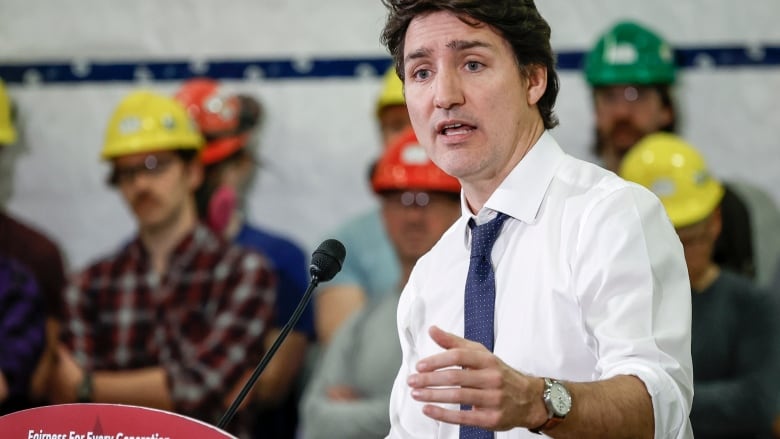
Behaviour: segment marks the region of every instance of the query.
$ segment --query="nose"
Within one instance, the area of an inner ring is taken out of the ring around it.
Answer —
[[[132,187],[137,191],[144,190],[148,188],[153,177],[146,172],[139,172],[134,173],[131,178],[129,182]]]
[[[433,85],[434,89],[434,104],[437,108],[448,109],[464,103],[464,96],[462,88],[461,79],[456,73],[450,69],[444,68],[435,76]]]
[[[404,208],[404,220],[408,227],[409,226],[421,227],[422,224],[424,224],[426,216],[426,211],[427,207],[412,205]]]
[[[629,115],[633,113],[632,103],[624,99],[618,99],[612,105],[612,113],[618,117],[625,118],[629,116]]]

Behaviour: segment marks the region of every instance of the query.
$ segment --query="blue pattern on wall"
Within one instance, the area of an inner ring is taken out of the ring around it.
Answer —
[[[181,80],[196,76],[207,76],[220,79],[300,80],[338,77],[343,78],[381,75],[392,62],[388,57],[314,59],[243,59],[191,61],[181,59],[121,61],[114,62],[64,61],[17,63],[0,63],[0,77],[9,83],[58,83],[154,80],[158,81]],[[775,67],[780,65],[780,46],[755,45],[750,47],[737,46],[678,48],[675,53],[679,65],[685,69],[708,68]],[[562,51],[557,53],[559,71],[577,70],[581,68],[584,51]]]

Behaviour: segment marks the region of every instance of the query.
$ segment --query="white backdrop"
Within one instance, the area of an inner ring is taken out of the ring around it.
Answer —
[[[198,65],[212,60],[292,58],[303,71],[311,58],[373,58],[387,56],[378,39],[385,12],[379,0],[231,0],[137,0],[132,2],[115,0],[0,0],[0,64],[72,61],[75,72],[89,72],[90,62],[187,59]],[[268,118],[260,138],[263,167],[248,199],[250,220],[293,238],[309,252],[339,222],[374,203],[365,183],[366,166],[379,151],[377,129],[371,113],[380,82],[378,73],[344,78],[267,80],[255,79],[225,81],[228,88],[256,95],[267,108]],[[10,84],[10,93],[19,106],[21,141],[2,153],[2,198],[8,210],[42,229],[61,245],[73,270],[113,248],[133,234],[133,221],[117,194],[104,184],[107,166],[98,160],[105,125],[114,106],[127,93],[141,85],[171,94],[181,83],[176,81],[135,81],[50,83],[30,74],[27,82]],[[704,58],[698,67],[682,70],[677,90],[684,136],[703,150],[716,174],[728,179],[745,181],[763,188],[780,204],[780,154],[778,147],[780,112],[780,66],[713,68]],[[553,48],[560,51],[586,51],[600,32],[620,18],[636,18],[662,32],[674,46],[748,46],[758,60],[763,56],[761,46],[780,46],[780,1],[686,0],[631,1],[623,0],[543,0],[538,6],[553,28]],[[562,124],[552,132],[569,153],[588,160],[592,136],[589,92],[579,71],[560,71],[562,85],[557,110]]]

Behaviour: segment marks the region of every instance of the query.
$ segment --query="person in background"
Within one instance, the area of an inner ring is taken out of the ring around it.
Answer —
[[[402,271],[394,294],[389,294],[353,314],[336,332],[305,391],[301,404],[303,439],[333,438],[348,439],[385,438],[390,428],[388,416],[390,392],[401,358],[400,345],[395,327],[395,318],[399,295],[419,257],[429,250],[460,214],[459,181],[437,168],[427,157],[411,129],[407,128],[384,152],[373,173],[372,186],[381,203],[383,223]]]
[[[775,398],[780,387],[779,341],[777,337],[778,308],[772,296],[760,291],[751,280],[717,264],[712,257],[717,237],[721,230],[721,204],[724,193],[723,185],[708,171],[701,153],[677,136],[669,133],[656,133],[644,137],[625,157],[619,169],[620,176],[652,190],[661,200],[682,242],[692,289],[692,354],[694,373],[694,398],[690,417],[696,438],[763,438],[769,431],[775,407]]]
[[[595,141],[593,151],[610,171],[617,172],[622,159],[642,137],[657,132],[677,133],[680,119],[675,102],[673,90],[676,83],[677,67],[673,49],[659,34],[642,24],[632,21],[620,21],[605,31],[586,56],[584,67],[585,78],[592,88],[595,123]],[[722,182],[724,194],[720,204],[721,229],[713,251],[713,262],[721,267],[755,280],[757,285],[780,301],[780,290],[769,288],[773,274],[780,261],[780,211],[769,196],[758,188],[743,182],[730,182]]]
[[[343,321],[366,303],[378,300],[396,288],[399,275],[399,268],[391,244],[383,227],[379,210],[373,207],[371,210],[350,219],[329,234],[343,243],[350,253],[339,275],[326,285],[318,289],[315,301],[315,319],[319,343],[326,345]],[[411,126],[403,95],[403,86],[394,68],[390,67],[384,75],[382,89],[376,103],[376,113],[384,149],[396,136]]]
[[[56,351],[62,315],[62,296],[66,280],[62,254],[57,244],[32,226],[21,221],[0,208],[0,252],[14,259],[30,271],[40,292],[44,298],[43,308],[46,319],[46,327],[45,348],[35,368],[28,391],[24,396],[17,394],[15,405],[18,409],[27,408],[46,403],[50,375],[56,359]],[[16,143],[19,137],[14,122],[14,107],[3,82],[0,78],[0,153],[4,153]],[[4,183],[11,183],[4,180],[11,176],[3,175]]]
[[[118,190],[137,223],[137,235],[114,254],[96,262],[74,277],[65,294],[65,315],[57,370],[53,381],[52,396],[54,403],[81,402],[123,403],[174,411],[215,425],[237,395],[263,352],[263,340],[271,324],[276,283],[267,260],[260,254],[227,243],[198,220],[194,193],[203,181],[203,170],[198,155],[205,142],[183,107],[173,99],[144,89],[128,94],[116,108],[108,124],[101,156],[112,165],[109,183]],[[248,437],[252,419],[242,412],[227,429],[240,437]]]
[[[603,33],[585,57],[584,74],[592,89],[595,124],[595,140],[593,151],[607,169],[616,172],[623,157],[643,136],[656,132],[678,132],[680,122],[673,91],[677,75],[677,69],[673,49],[661,36],[645,25],[634,21],[620,21]],[[775,232],[780,226],[780,212],[768,196],[758,189],[743,183],[724,183],[725,192],[721,205],[722,231],[716,243],[714,257],[716,263],[758,281],[760,285],[768,286],[776,261],[780,260],[780,234]]]
[[[462,184],[462,215],[429,252],[418,260],[398,301],[397,326],[403,357],[390,397],[390,438],[531,438],[542,432],[550,437],[597,438],[692,438],[688,416],[694,392],[690,351],[690,290],[682,246],[659,200],[650,191],[625,181],[605,169],[566,155],[549,131],[559,123],[553,109],[559,89],[550,42],[551,29],[531,0],[383,0],[388,16],[381,39],[391,53],[404,86],[407,107],[417,138],[432,161]]]
[[[393,66],[390,66],[383,75],[382,84],[382,88],[375,104],[375,114],[378,125],[383,147],[386,147],[396,140],[398,136],[405,133],[411,126],[403,92],[403,84]]]
[[[0,252],[0,416],[29,407],[29,396],[32,374],[45,346],[45,328],[44,299],[31,273],[23,266]]]
[[[301,300],[308,284],[308,272],[307,261],[301,248],[290,240],[249,223],[244,215],[245,198],[257,167],[254,152],[255,136],[263,122],[263,108],[256,99],[248,95],[225,92],[217,81],[206,78],[195,78],[185,82],[175,95],[176,99],[184,105],[206,139],[206,144],[200,157],[205,169],[204,182],[196,193],[199,216],[216,233],[237,244],[260,252],[270,259],[277,279],[278,293],[274,308],[276,321],[265,337],[265,348],[269,349]],[[297,429],[297,404],[299,392],[295,389],[309,343],[315,340],[312,306],[307,306],[294,329],[283,342],[255,386],[255,401],[260,405],[255,414],[257,420],[256,437],[293,438]]]

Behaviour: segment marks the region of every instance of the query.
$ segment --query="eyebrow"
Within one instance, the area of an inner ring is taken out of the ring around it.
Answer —
[[[468,40],[470,41],[462,40],[453,40],[446,44],[446,47],[454,50],[459,51],[465,50],[477,47],[489,48],[493,46],[481,40]]]
[[[492,48],[492,45],[480,40],[452,40],[444,46],[455,51],[462,51],[477,47],[484,48]],[[408,54],[404,59],[405,62],[412,60],[430,56],[433,51],[427,48],[421,48]]]

